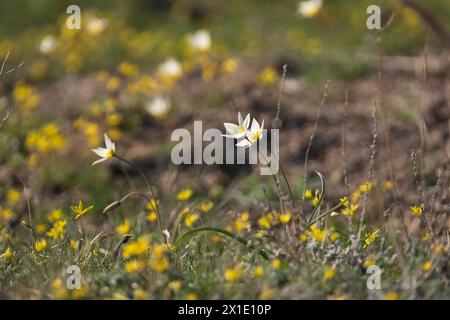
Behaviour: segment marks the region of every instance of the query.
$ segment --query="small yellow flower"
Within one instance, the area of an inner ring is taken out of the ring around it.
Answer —
[[[39,234],[44,234],[47,230],[47,226],[44,224],[40,224],[36,225],[36,232]]]
[[[363,263],[363,267],[366,269],[370,266],[375,264],[376,262],[377,261],[373,258],[369,258],[371,257],[367,258],[366,258]]]
[[[47,245],[47,243],[45,239],[41,239],[43,240],[36,241],[34,245],[35,250],[36,252],[40,252],[46,249]]]
[[[136,288],[133,293],[134,299],[139,300],[144,300],[148,298],[148,293],[142,289],[140,288]]]
[[[70,240],[69,244],[69,248],[74,251],[78,250],[79,246],[79,241],[73,239],[71,240]]]
[[[143,262],[135,260],[133,260],[126,263],[125,262],[124,268],[126,272],[131,273],[142,271],[144,269],[145,265]]]
[[[281,260],[277,258],[273,260],[272,261],[272,268],[276,269],[277,270],[281,268],[282,264]]]
[[[145,255],[148,251],[150,247],[149,246],[149,241],[147,236],[141,236],[135,241],[133,241],[126,244],[123,248],[123,257],[127,259],[128,258],[135,256]]]
[[[276,296],[277,290],[275,289],[269,288],[264,288],[260,294],[259,298],[262,300],[271,300]]]
[[[435,243],[433,246],[432,250],[434,255],[438,255],[442,254],[442,253],[444,249],[443,245],[440,243]]]
[[[123,62],[119,65],[118,70],[122,75],[123,75],[127,77],[131,77],[136,74],[139,70],[138,66],[137,65],[126,62]]]
[[[177,281],[171,281],[168,285],[169,289],[170,289],[175,292],[177,292],[181,289],[182,285],[182,282],[179,280],[175,280]]]
[[[311,189],[306,189],[304,193],[304,197],[308,200],[312,200],[313,198],[314,197]]]
[[[63,284],[62,280],[58,278],[54,279],[51,284],[52,292],[53,296],[58,299],[65,299],[67,298],[68,294],[67,290]]]
[[[411,206],[410,209],[411,213],[415,216],[417,217],[421,217],[423,213],[423,204],[419,205],[421,206]]]
[[[116,233],[120,236],[122,236],[129,233],[131,228],[130,223],[131,222],[127,219],[126,218],[122,224],[121,224],[115,229]]]
[[[311,201],[311,204],[315,207],[317,207],[319,203],[319,199],[318,197],[314,197]]]
[[[424,262],[421,266],[422,271],[427,272],[432,268],[432,264],[431,260],[427,260],[429,261]]]
[[[250,223],[247,221],[249,220],[249,216],[248,212],[245,212],[235,219],[235,224],[234,229],[235,227],[236,232],[240,232],[244,230],[249,231],[251,226]]]
[[[340,198],[340,200],[339,200],[341,205],[345,207],[348,207],[349,204],[348,197],[342,197],[344,198]]]
[[[389,180],[384,183],[384,187],[383,187],[385,191],[389,191],[393,189],[394,186],[392,181]]]
[[[269,85],[274,83],[277,81],[278,75],[277,77],[277,73],[274,68],[268,67],[266,67],[266,68],[262,70],[259,76],[259,82],[265,85]]]
[[[146,210],[152,211],[156,211],[159,206],[159,200],[151,199],[148,203],[146,207],[148,209]]]
[[[310,234],[313,239],[320,243],[322,243],[326,238],[328,234],[328,230],[319,228],[315,225],[312,225],[310,228]]]
[[[14,251],[9,247],[8,247],[3,254],[0,255],[0,259],[5,259],[7,261],[11,261],[14,255]]]
[[[253,276],[256,278],[260,277],[264,275],[264,271],[263,267],[259,266],[256,266],[253,270]]]
[[[335,277],[336,271],[334,267],[327,267],[325,270],[324,275],[324,277],[323,275],[325,281],[329,281],[333,279]]]
[[[368,182],[361,184],[359,188],[359,191],[362,193],[368,192],[372,190],[374,186],[372,183]]]
[[[187,227],[191,227],[199,218],[199,215],[195,213],[191,213],[187,215],[184,222]]]
[[[330,240],[333,242],[334,242],[338,239],[339,239],[341,235],[339,235],[341,234],[337,232],[333,232],[330,236]]]
[[[225,277],[226,281],[230,282],[234,282],[239,280],[241,278],[242,274],[241,268],[239,266],[235,266],[226,270],[225,275]]]
[[[150,222],[153,222],[157,220],[157,216],[156,212],[153,211],[151,212],[146,216],[146,220]]]
[[[47,233],[48,236],[56,240],[58,239],[62,240],[64,238],[65,232],[65,227],[67,223],[67,221],[65,220],[59,220],[54,223],[51,229]]]
[[[223,61],[221,66],[221,70],[224,74],[228,74],[232,73],[237,69],[238,65],[238,63],[236,59],[230,58],[228,58]]]
[[[47,220],[52,223],[56,221],[60,220],[63,214],[62,210],[56,209],[54,210],[52,210],[50,214],[47,215]]]
[[[185,298],[187,300],[197,300],[198,298],[196,294],[194,293],[190,293],[186,295]]]
[[[264,235],[264,231],[262,230],[258,230],[256,234],[257,239],[258,238],[262,238]]]
[[[371,245],[375,240],[378,237],[379,229],[378,229],[373,232],[366,233],[364,243],[363,248],[367,248],[366,247]]]
[[[299,237],[299,241],[302,242],[302,243],[307,241],[307,234],[305,233],[301,233]]]
[[[13,188],[12,188],[7,191],[7,193],[6,198],[8,203],[13,205],[20,201],[21,195],[21,193],[17,190]]]
[[[290,221],[292,216],[291,212],[286,212],[288,213],[282,214],[280,215],[279,218],[280,223],[284,224],[288,224]]]
[[[206,213],[212,209],[214,205],[212,201],[203,201],[198,205],[198,209],[202,212]]]
[[[398,300],[399,298],[399,296],[397,292],[394,291],[391,291],[387,292],[384,296],[384,300]]]
[[[71,206],[71,210],[76,214],[75,219],[78,219],[90,211],[95,207],[92,205],[86,208],[84,208],[84,205],[80,199],[79,202],[77,206]]]
[[[151,269],[157,272],[162,273],[166,272],[169,268],[169,261],[167,257],[165,256],[162,256],[158,257],[153,257],[150,261],[150,265]]]
[[[341,210],[341,213],[345,216],[349,217],[353,217],[356,212],[357,208],[358,210],[358,205],[353,205],[348,206]]]
[[[181,201],[186,201],[190,199],[193,193],[192,189],[188,188],[186,188],[182,190],[177,194],[177,199]]]

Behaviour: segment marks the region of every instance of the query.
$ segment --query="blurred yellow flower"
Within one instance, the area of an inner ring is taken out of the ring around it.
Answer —
[[[79,246],[79,241],[72,239],[69,242],[69,248],[73,251],[74,251],[78,250]]]
[[[336,271],[334,267],[327,267],[324,272],[324,273],[323,277],[325,281],[329,281],[331,280],[335,277]]]
[[[190,199],[193,193],[192,189],[188,188],[186,188],[182,190],[177,194],[177,199],[182,201],[186,201]]]
[[[265,85],[269,85],[274,83],[277,81],[278,75],[277,77],[277,73],[273,68],[269,67],[265,67],[267,68],[263,69],[259,76],[259,82]]]
[[[120,236],[122,236],[129,233],[131,228],[130,223],[128,219],[125,219],[123,223],[122,223],[115,229],[116,233]]]
[[[207,213],[208,212],[212,209],[214,205],[212,201],[203,201],[199,203],[198,208],[201,212]]]
[[[135,241],[133,241],[124,245],[123,250],[123,257],[125,258],[129,258],[133,256],[145,255],[148,251],[150,247],[149,246],[148,236],[141,236]]]
[[[197,300],[198,298],[196,294],[194,293],[190,293],[186,295],[185,298],[187,300]]]
[[[150,222],[153,222],[157,220],[157,216],[156,212],[153,211],[151,212],[146,216],[146,220]]]
[[[363,248],[367,248],[366,247],[371,245],[375,240],[378,237],[379,229],[378,229],[373,232],[366,233],[364,243]]]
[[[398,300],[399,298],[399,296],[397,292],[394,291],[391,291],[387,292],[384,296],[384,300]]]
[[[279,218],[280,223],[284,224],[288,224],[291,220],[292,215],[291,212],[286,212],[288,213],[282,214],[280,215]]]
[[[11,188],[7,190],[6,198],[8,203],[13,205],[20,201],[21,195],[21,194],[18,190],[14,188]]]
[[[420,265],[422,266],[421,267],[422,271],[427,272],[431,269],[433,265],[431,260],[429,260],[427,261]]]
[[[29,111],[33,110],[39,105],[41,100],[40,96],[35,89],[23,83],[24,82],[19,82],[15,87],[13,91],[13,97],[15,102],[19,107]]]
[[[264,271],[263,267],[259,266],[256,266],[253,270],[253,276],[256,278],[260,277],[264,275]]]
[[[281,268],[282,264],[281,260],[277,258],[273,260],[272,261],[272,268],[276,269],[276,270]]]
[[[355,215],[357,208],[358,210],[358,205],[353,205],[353,204],[351,205],[346,207],[341,210],[341,213],[345,216],[349,217],[353,217]]]
[[[304,193],[304,197],[308,200],[312,200],[313,198],[313,194],[311,189],[306,189]]]
[[[122,75],[127,77],[131,77],[138,73],[139,71],[139,69],[137,65],[129,63],[130,62],[123,62],[119,65],[118,70]]]
[[[55,240],[58,239],[62,240],[64,238],[65,232],[65,227],[67,223],[67,221],[65,220],[60,220],[55,222],[49,232],[47,232],[47,235]]]
[[[195,213],[191,213],[187,215],[184,222],[187,227],[191,227],[199,218],[199,215]]]
[[[298,5],[298,11],[303,17],[307,18],[311,18],[317,15],[320,10],[322,6],[322,0],[308,0],[306,1],[300,1]]]
[[[14,251],[9,247],[8,247],[3,254],[0,255],[0,259],[5,259],[7,261],[11,261],[14,256]]]
[[[221,69],[222,73],[226,74],[230,74],[234,72],[238,67],[238,63],[236,59],[232,58],[227,58],[222,62]]]
[[[240,279],[242,275],[242,271],[240,267],[241,266],[234,266],[236,267],[229,268],[226,270],[224,276],[226,281],[230,282],[234,282],[239,280]]]
[[[411,206],[410,209],[411,213],[415,216],[417,217],[421,217],[423,213],[423,204],[422,204],[418,206]]]
[[[126,272],[131,273],[142,271],[145,267],[145,264],[141,261],[133,260],[125,263],[124,268]]]
[[[318,242],[323,242],[326,238],[328,234],[328,230],[318,228],[315,224],[310,227],[310,232],[309,232],[311,237]]]
[[[52,223],[61,219],[63,215],[63,214],[62,210],[58,209],[53,209],[50,214],[47,215],[47,220]]]
[[[36,252],[40,252],[46,249],[47,245],[47,243],[45,239],[41,239],[41,240],[36,241],[34,245],[35,250]]]

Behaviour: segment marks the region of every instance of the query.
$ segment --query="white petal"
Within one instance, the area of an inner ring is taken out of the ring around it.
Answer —
[[[108,149],[104,148],[103,148],[99,147],[101,148],[92,149],[93,152],[102,158],[106,157]]]
[[[238,112],[238,122],[239,126],[242,126],[243,122],[244,121],[242,116],[240,112]]]
[[[239,126],[235,124],[231,123],[224,123],[224,126],[227,132],[233,135],[236,133],[239,128]]]
[[[239,132],[234,134],[233,137],[236,139],[242,138],[242,137],[246,136],[247,132],[248,131],[242,131],[244,132]]]
[[[105,145],[107,149],[111,149],[112,143],[112,142],[106,133],[104,134],[105,144]]]
[[[105,161],[109,159],[106,158],[102,158],[98,160],[96,160],[96,161],[92,163],[92,167],[93,166],[100,163]]]
[[[245,117],[244,123],[243,121],[243,125],[247,130],[250,124],[250,114],[246,114],[248,115]]]
[[[252,144],[249,140],[245,139],[237,143],[236,144],[237,147],[242,147],[246,148],[252,145]]]
[[[264,128],[264,120],[263,118],[262,123],[260,129],[262,132]]]
[[[260,128],[259,124],[256,119],[253,119],[250,131],[254,133],[255,132]]]

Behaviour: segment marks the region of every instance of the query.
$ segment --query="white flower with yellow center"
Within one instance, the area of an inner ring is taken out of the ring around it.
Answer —
[[[254,120],[253,118],[252,124],[250,129],[251,130],[246,133],[246,139],[243,140],[237,143],[236,146],[245,148],[249,147],[258,141],[263,137],[264,123],[264,118],[261,125],[261,127],[255,118]]]
[[[310,0],[306,1],[303,1],[299,2],[298,8],[298,12],[304,17],[309,18],[316,16],[322,6],[322,0]]]
[[[95,36],[98,35],[104,31],[107,27],[109,22],[106,18],[102,18],[92,17],[87,22],[86,29],[87,27],[87,32],[91,35]]]
[[[224,126],[228,134],[222,136],[225,136],[223,137],[238,139],[243,137],[247,134],[248,128],[250,124],[250,114],[246,115],[245,120],[240,113],[239,111],[238,116],[238,123],[237,125],[232,123],[224,123]]]
[[[200,30],[188,36],[188,41],[190,45],[193,50],[201,52],[205,52],[209,50],[211,46],[211,37],[209,31],[205,30]]]
[[[50,53],[54,50],[56,46],[56,42],[55,38],[51,35],[46,35],[42,40],[39,46],[39,49],[41,53],[46,55]]]
[[[182,67],[179,61],[173,58],[172,58],[170,59],[169,59],[159,66],[158,72],[159,72],[161,76],[171,78],[177,78],[181,76],[182,72]]]
[[[107,160],[115,155],[115,143],[111,141],[107,134],[104,135],[105,143],[105,148],[101,147],[94,149],[91,150],[97,155],[102,158],[92,163],[92,165],[95,165],[99,163],[103,162]]]
[[[148,112],[154,117],[159,119],[164,118],[169,110],[171,105],[170,100],[162,97],[157,97],[147,103],[146,108],[147,112]]]

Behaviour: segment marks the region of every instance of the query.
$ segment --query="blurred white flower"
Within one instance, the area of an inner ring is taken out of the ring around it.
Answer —
[[[107,28],[108,24],[108,20],[106,18],[102,18],[93,17],[89,18],[86,25],[87,31],[90,34],[95,36],[101,33]]]
[[[170,109],[171,105],[171,103],[169,99],[160,97],[157,97],[152,100],[148,102],[145,108],[153,117],[158,118],[164,118]]]
[[[56,39],[51,35],[46,35],[42,40],[39,46],[39,49],[42,54],[46,54],[45,55],[50,53],[55,49],[56,45]]]
[[[253,119],[250,131],[248,131],[246,135],[246,139],[243,140],[237,143],[236,146],[245,148],[250,146],[257,142],[258,141],[263,137],[264,123],[264,118],[261,125],[261,127],[259,124],[256,119]]]
[[[189,35],[188,38],[189,43],[193,50],[201,52],[205,52],[209,50],[211,46],[211,37],[209,31],[205,30],[201,30]]]
[[[102,158],[92,163],[92,165],[94,165],[103,162],[107,160],[115,155],[115,143],[111,141],[107,134],[104,135],[105,143],[105,148],[101,147],[94,149],[91,150],[97,155]]]
[[[248,114],[244,120],[242,116],[239,111],[238,116],[238,123],[237,125],[232,123],[224,123],[224,126],[228,134],[223,136],[230,138],[238,139],[244,137],[247,133],[248,128],[250,124],[250,114]]]
[[[173,78],[177,78],[181,76],[182,72],[182,67],[179,61],[173,58],[167,59],[164,63],[159,66],[159,73],[164,77]]]
[[[318,13],[322,6],[322,0],[310,0],[306,1],[303,1],[299,2],[298,7],[298,12],[303,16],[307,18],[315,17],[314,16]]]

